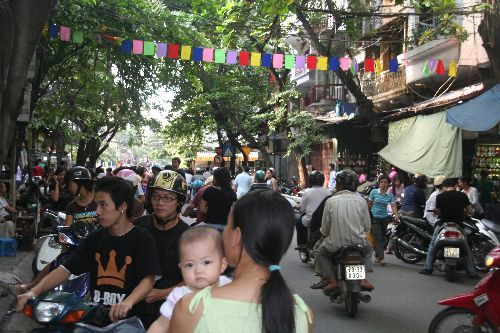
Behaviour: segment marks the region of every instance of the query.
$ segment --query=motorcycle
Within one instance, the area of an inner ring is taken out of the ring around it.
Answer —
[[[339,304],[344,302],[347,311],[352,318],[356,316],[358,308],[358,304],[361,302],[367,303],[371,301],[371,296],[367,294],[362,294],[361,280],[366,279],[366,271],[364,263],[363,265],[364,251],[365,251],[363,247],[359,245],[349,245],[342,247],[334,253],[334,262],[336,266],[336,278],[339,285],[339,288],[328,296],[332,302]]]
[[[38,238],[43,240],[39,250],[33,259],[32,264],[32,271],[35,276],[48,264],[52,262],[61,252],[62,247],[59,241],[58,233],[54,234],[51,234]],[[53,226],[56,231],[59,226],[64,226],[65,222],[66,214],[63,212],[58,212],[47,210],[46,214],[50,222]]]
[[[36,329],[31,332],[73,332],[76,323],[86,323],[100,325],[109,323],[109,308],[96,303],[89,302],[85,299],[78,296],[72,293],[61,291],[53,291],[41,295],[28,301],[23,310],[24,315],[29,318],[44,326],[44,329]]]
[[[436,259],[435,268],[446,273],[447,280],[452,282],[456,280],[456,270],[465,269],[468,252],[467,245],[463,231],[456,223],[448,222],[443,224],[436,238],[435,243]]]
[[[500,246],[496,246],[486,257],[484,265],[491,269],[488,274],[476,285],[473,291],[455,296],[438,302],[438,304],[448,306],[448,307],[437,314],[432,321],[429,327],[428,333],[455,332],[489,332],[491,333],[500,332],[500,295],[497,288],[500,284]]]
[[[428,249],[434,230],[434,228],[428,221],[407,216],[401,215],[399,224],[395,226],[395,231],[391,232],[390,237],[394,245],[394,252],[397,258],[401,259],[404,263],[415,264],[426,258]],[[474,268],[480,272],[486,272],[488,268],[484,266],[484,258],[491,249],[495,247],[496,243],[488,234],[483,232],[477,225],[478,221],[473,219],[467,219],[462,222],[464,232],[466,233],[468,243],[474,262]]]

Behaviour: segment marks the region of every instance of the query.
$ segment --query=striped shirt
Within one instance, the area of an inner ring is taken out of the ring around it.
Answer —
[[[374,218],[379,219],[384,219],[390,216],[387,210],[387,205],[394,203],[394,196],[387,190],[386,193],[382,194],[379,189],[375,189],[370,192],[369,199],[372,203],[371,211]]]

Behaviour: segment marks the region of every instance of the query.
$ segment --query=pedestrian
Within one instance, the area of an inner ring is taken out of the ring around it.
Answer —
[[[12,220],[12,218],[17,212],[14,207],[9,204],[5,198],[5,196],[8,192],[8,188],[7,183],[2,181],[0,184],[0,238],[15,238],[15,225]]]
[[[299,296],[291,293],[283,278],[279,264],[290,245],[294,231],[294,217],[292,208],[286,199],[274,191],[261,190],[250,192],[237,201],[229,216],[223,235],[225,255],[231,267],[236,267],[233,282],[218,288],[207,287],[199,292],[188,294],[179,301],[174,309],[169,333],[184,333],[191,332],[206,333],[210,332],[227,333],[231,332],[248,333],[262,332],[269,333],[301,333],[312,332],[312,318],[311,311]]]
[[[49,185],[49,197],[51,209],[58,212],[65,211],[67,206],[73,199],[73,195],[69,192],[68,187],[65,181],[66,169],[59,167],[55,170],[53,178]]]
[[[178,242],[179,252],[179,265],[182,272],[183,282],[187,285],[177,287],[170,293],[160,309],[161,316],[149,327],[148,333],[167,333],[170,325],[170,322],[175,305],[181,298],[190,293],[199,291],[208,286],[215,287],[226,285],[232,281],[228,278],[221,275],[227,267],[227,261],[224,255],[222,236],[219,231],[209,226],[201,225],[190,229],[183,233]]]
[[[190,226],[192,226],[196,225],[206,220],[206,214],[204,213],[199,209],[201,200],[206,189],[212,186],[213,178],[213,176],[210,176],[204,183],[204,184],[196,193],[193,199],[186,207],[182,215],[188,218],[196,207],[197,211],[195,223]]]
[[[425,175],[417,174],[414,177],[413,184],[405,188],[403,196],[403,199],[400,211],[400,214],[422,219],[423,217],[423,212],[425,205],[426,199],[425,195],[424,190],[427,186],[427,179]]]
[[[215,225],[226,225],[228,215],[232,205],[237,199],[236,194],[231,187],[231,179],[229,170],[223,167],[215,170],[213,176],[213,182],[212,186],[206,189],[202,197],[200,204],[200,211],[206,214],[206,218],[204,222]]]
[[[436,203],[436,198],[438,194],[442,192],[442,185],[443,181],[447,178],[443,175],[440,175],[435,178],[433,183],[435,187],[435,188],[434,192],[430,195],[426,202],[425,208],[424,217],[432,226],[436,226],[435,225],[438,220],[438,216],[436,212],[435,213]]]
[[[494,185],[492,181],[488,179],[488,173],[485,169],[480,172],[480,179],[475,182],[475,186],[478,190],[480,194],[480,203],[484,210],[487,210],[487,205],[489,205],[492,201],[492,193],[494,189]]]
[[[371,230],[375,240],[375,262],[383,266],[385,265],[384,255],[385,239],[387,231],[387,227],[391,217],[388,213],[387,208],[390,204],[396,223],[400,221],[397,214],[397,208],[395,202],[394,197],[390,191],[388,191],[389,183],[389,178],[385,175],[378,176],[378,182],[379,188],[371,191],[369,195],[368,202],[372,216],[372,223]]]
[[[401,205],[402,199],[402,195],[404,192],[405,187],[403,181],[403,177],[400,175],[396,175],[393,181],[392,182],[392,186],[390,187],[390,191],[392,194],[396,203]]]
[[[330,170],[329,177],[329,182],[328,187],[332,192],[335,190],[336,184],[336,176],[335,163],[334,165],[333,163],[329,165]]]
[[[249,168],[248,166],[244,166],[242,172],[237,175],[234,181],[234,183],[233,187],[236,192],[238,200],[240,198],[247,193],[252,185],[252,179],[248,172],[249,172]]]
[[[172,164],[171,166],[173,171],[175,171],[185,178],[186,178],[186,174],[185,173],[180,167],[181,163],[181,159],[179,157],[176,157],[172,158]]]
[[[274,191],[278,191],[278,185],[277,181],[275,177],[274,170],[273,168],[268,168],[266,171],[266,181],[268,186]]]
[[[479,194],[478,189],[470,185],[472,182],[470,176],[463,176],[459,178],[458,184],[462,192],[466,194],[473,207],[473,213],[474,217],[481,217],[484,215],[484,211],[479,199]]]

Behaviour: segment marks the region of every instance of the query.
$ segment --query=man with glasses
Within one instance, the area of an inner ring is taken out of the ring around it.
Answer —
[[[162,170],[148,186],[148,205],[152,209],[153,213],[149,215],[140,217],[134,220],[135,224],[148,230],[154,238],[161,266],[162,273],[161,278],[155,281],[154,288],[146,297],[146,301],[152,308],[154,315],[151,319],[154,321],[160,314],[159,310],[162,304],[171,290],[180,284],[183,279],[178,264],[178,249],[177,244],[181,234],[190,227],[178,217],[187,197],[187,186],[184,177],[172,170]]]

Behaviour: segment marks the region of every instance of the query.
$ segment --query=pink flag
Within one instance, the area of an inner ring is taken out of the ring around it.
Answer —
[[[69,42],[70,40],[71,29],[68,27],[60,26],[60,40],[62,41]]]
[[[273,67],[279,69],[283,67],[284,54],[274,54],[273,57]]]
[[[142,54],[143,52],[143,41],[141,40],[133,40],[133,51],[132,49],[133,54]]]
[[[167,51],[167,44],[165,43],[158,43],[156,44],[157,48],[157,56],[158,58],[162,58],[166,57]]]
[[[350,64],[350,59],[347,57],[343,57],[341,58],[340,59],[340,65],[341,69],[345,71],[349,70]]]
[[[303,69],[305,66],[305,56],[296,56],[295,65],[295,69]]]
[[[237,57],[238,53],[237,51],[229,50],[231,51],[227,51],[226,58],[226,63],[229,64],[237,64],[238,60]]]
[[[212,48],[204,48],[203,51],[203,61],[208,62],[213,62],[214,54],[214,49]]]

